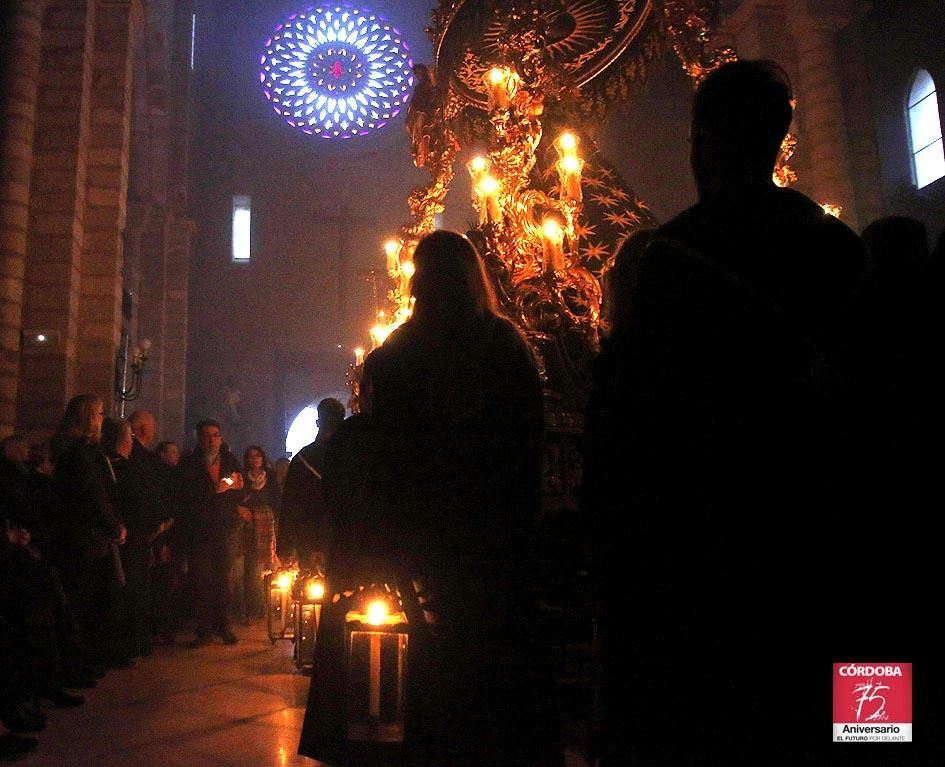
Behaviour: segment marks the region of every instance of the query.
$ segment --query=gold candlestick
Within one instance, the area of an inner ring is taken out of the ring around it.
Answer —
[[[499,181],[487,174],[481,178],[479,183],[476,188],[477,193],[481,201],[480,212],[480,223],[495,223],[501,219],[501,207],[498,199],[501,188]]]
[[[581,177],[584,161],[573,155],[568,155],[555,162],[559,177],[561,199],[573,202],[580,202],[582,198]]]
[[[562,271],[565,267],[563,247],[564,230],[560,223],[552,217],[544,220],[542,228],[542,242],[543,246],[542,265],[545,271]]]

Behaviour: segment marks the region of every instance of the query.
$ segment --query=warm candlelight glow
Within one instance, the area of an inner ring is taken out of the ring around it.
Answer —
[[[574,202],[582,201],[581,177],[584,161],[574,155],[566,155],[557,161],[556,166],[559,175],[560,191],[562,199]]]
[[[400,264],[400,269],[402,274],[409,279],[414,275],[415,271],[415,265],[413,261],[405,261]]]
[[[476,188],[476,192],[482,200],[482,208],[480,214],[480,219],[481,223],[490,223],[498,221],[501,217],[501,209],[499,205],[498,196],[501,186],[498,180],[492,176],[487,174],[482,177]]]
[[[288,571],[283,571],[278,574],[276,580],[277,588],[285,590],[291,588],[293,580],[292,572]]]
[[[568,131],[564,131],[558,137],[553,143],[560,157],[575,156],[579,143],[579,138],[574,134]]]
[[[355,365],[359,366],[363,365],[365,356],[365,349],[362,347],[357,347],[354,349],[355,359]]]
[[[397,272],[399,255],[401,248],[400,241],[393,239],[386,241],[384,246],[387,259],[387,268],[388,272]]]
[[[306,584],[306,594],[307,598],[313,601],[321,600],[324,596],[325,591],[324,582],[318,579],[310,579]]]
[[[548,217],[543,223],[542,230],[543,254],[542,265],[546,271],[560,271],[564,269],[564,261],[563,244],[564,230],[559,221]]]
[[[470,160],[467,164],[467,169],[474,183],[478,183],[484,173],[488,171],[490,163],[488,159],[481,155],[477,155]]]
[[[381,599],[372,601],[368,606],[366,610],[367,622],[373,625],[380,625],[384,623],[388,616],[389,610],[387,602]]]
[[[842,206],[830,202],[820,203],[825,214],[833,216],[839,219],[841,215],[842,211]]]
[[[396,326],[378,322],[370,330],[370,334],[375,348],[381,346]]]
[[[506,67],[493,67],[484,74],[484,81],[487,88],[489,105],[489,110],[508,108],[517,91],[519,77],[515,72]]]

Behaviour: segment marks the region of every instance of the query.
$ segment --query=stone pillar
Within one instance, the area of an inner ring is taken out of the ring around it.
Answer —
[[[134,0],[98,0],[91,100],[87,185],[87,197],[81,269],[80,321],[78,330],[79,346],[77,377],[77,390],[98,393],[107,401],[112,393],[114,370],[121,332],[123,241],[126,217],[130,131],[132,67],[134,28],[140,24],[140,9]]]
[[[95,0],[48,0],[44,12],[27,241],[28,257],[24,276],[23,327],[45,332],[47,343],[23,349],[17,411],[18,429],[34,436],[48,434],[60,417],[66,400],[75,394],[75,369],[78,352],[78,319],[80,292],[80,264],[83,242],[86,195],[86,167],[91,99],[93,36],[95,23]]]
[[[136,309],[131,330],[135,343],[147,337],[152,343],[145,369],[140,398],[128,406],[145,408],[156,414],[159,438],[185,441],[185,394],[187,339],[187,293],[189,264],[194,242],[194,223],[187,217],[188,197],[190,106],[190,64],[192,0],[149,0],[146,26],[142,31],[147,40],[147,58],[138,56],[136,62],[131,174],[129,178],[129,219],[126,232],[125,287],[136,294]]]
[[[798,186],[819,202],[831,202],[843,206],[843,221],[855,229],[859,228],[856,200],[851,179],[850,151],[842,81],[842,72],[838,64],[837,31],[848,20],[832,5],[830,10],[815,11],[807,1],[796,1],[790,15],[792,32],[797,50],[797,72],[795,86],[802,130],[799,134],[799,150],[809,157],[808,174]]]
[[[149,409],[156,415],[159,437],[182,441],[186,433],[184,418],[186,379],[188,270],[194,235],[193,221],[187,218],[152,207],[143,213],[139,207],[135,215],[134,242],[128,242],[141,269],[132,289],[137,295],[136,320],[136,339],[148,338],[152,343],[149,359],[145,367],[141,398],[131,406]]]
[[[16,406],[20,368],[20,351],[22,320],[23,288],[26,261],[29,200],[40,58],[43,0],[11,0],[0,11],[3,16],[2,28],[8,33],[0,40],[0,438],[12,432],[16,424]]]

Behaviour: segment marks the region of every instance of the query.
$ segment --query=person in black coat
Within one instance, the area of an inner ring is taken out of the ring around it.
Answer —
[[[230,587],[229,580],[240,541],[239,535],[242,519],[239,509],[243,481],[239,461],[224,444],[219,422],[206,418],[196,425],[198,447],[180,462],[181,499],[179,504],[184,518],[181,522],[185,526],[194,591],[196,635],[191,647],[199,647],[212,643],[212,634],[216,632],[226,644],[234,644],[238,641],[230,626],[228,611]]]
[[[317,422],[318,432],[314,441],[303,447],[291,460],[282,491],[282,504],[279,525],[278,548],[281,560],[287,562],[295,560],[303,567],[316,567],[324,565],[324,555],[326,550],[329,512],[323,499],[322,485],[325,454],[329,440],[345,418],[345,407],[339,400],[329,397],[319,401],[317,405]]]
[[[385,556],[407,572],[414,583],[401,597],[423,607],[406,607],[413,618],[408,651],[405,749],[412,764],[437,766],[501,764],[507,767],[556,767],[564,759],[548,661],[549,649],[537,629],[535,526],[538,514],[544,426],[541,384],[534,355],[518,328],[499,314],[479,255],[470,241],[456,232],[438,231],[424,237],[417,245],[412,291],[416,301],[412,317],[365,360],[364,379],[369,383],[373,426],[362,420],[337,433],[347,447],[347,473],[326,478],[326,492],[338,493],[359,470],[357,444],[363,442],[369,465],[383,464],[370,473],[385,485],[363,495],[381,506],[360,512],[345,500],[350,513],[343,527],[336,520],[327,565],[328,582],[339,559],[350,562],[358,525],[368,524],[371,514],[385,522],[368,528],[390,530]],[[317,666],[299,752],[321,759],[332,733],[318,731],[320,691]],[[372,540],[372,549],[384,550],[384,541]]]
[[[627,307],[616,307],[620,322],[608,342],[608,360],[596,367],[598,389],[589,420],[585,505],[594,530],[594,565],[600,590],[606,717],[602,765],[777,763],[816,756],[818,764],[830,761],[829,678],[831,657],[840,647],[829,607],[837,530],[848,505],[849,403],[850,318],[866,262],[865,246],[852,230],[801,193],[774,185],[772,171],[793,116],[793,94],[787,77],[774,62],[745,60],[723,65],[706,77],[694,96],[690,157],[700,201],[655,231],[637,261]],[[787,743],[767,730],[772,710],[789,714],[793,728]],[[811,614],[822,620],[816,642],[807,633]],[[765,672],[784,663],[791,673]]]

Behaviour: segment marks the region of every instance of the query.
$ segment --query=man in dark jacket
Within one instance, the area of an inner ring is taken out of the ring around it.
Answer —
[[[345,418],[345,406],[338,400],[330,397],[321,400],[317,406],[317,422],[318,432],[314,441],[304,447],[292,458],[283,489],[279,539],[278,546],[281,560],[286,561],[296,558],[301,566],[323,565],[329,531],[328,514],[322,491],[322,477],[326,447],[329,439]]]
[[[207,418],[196,425],[198,447],[180,462],[181,482],[181,506],[189,545],[190,562],[195,594],[196,639],[190,645],[198,648],[211,643],[214,632],[227,644],[236,644],[237,638],[230,628],[228,612],[228,581],[239,543],[240,514],[238,510],[243,481],[238,460],[224,445],[219,422]]]
[[[700,201],[657,230],[640,258],[628,320],[613,341],[609,408],[617,422],[588,437],[593,450],[586,479],[594,517],[597,571],[601,582],[608,741],[602,765],[718,763],[827,763],[830,745],[830,661],[838,646],[828,621],[832,520],[841,510],[844,449],[844,354],[852,309],[865,264],[865,247],[852,230],[801,193],[774,185],[772,171],[793,116],[792,85],[772,61],[741,61],[721,66],[704,80],[694,98],[690,156]],[[772,709],[790,714],[792,729],[789,743],[767,731]],[[802,630],[820,618],[816,642]],[[625,633],[627,613],[636,618]]]

